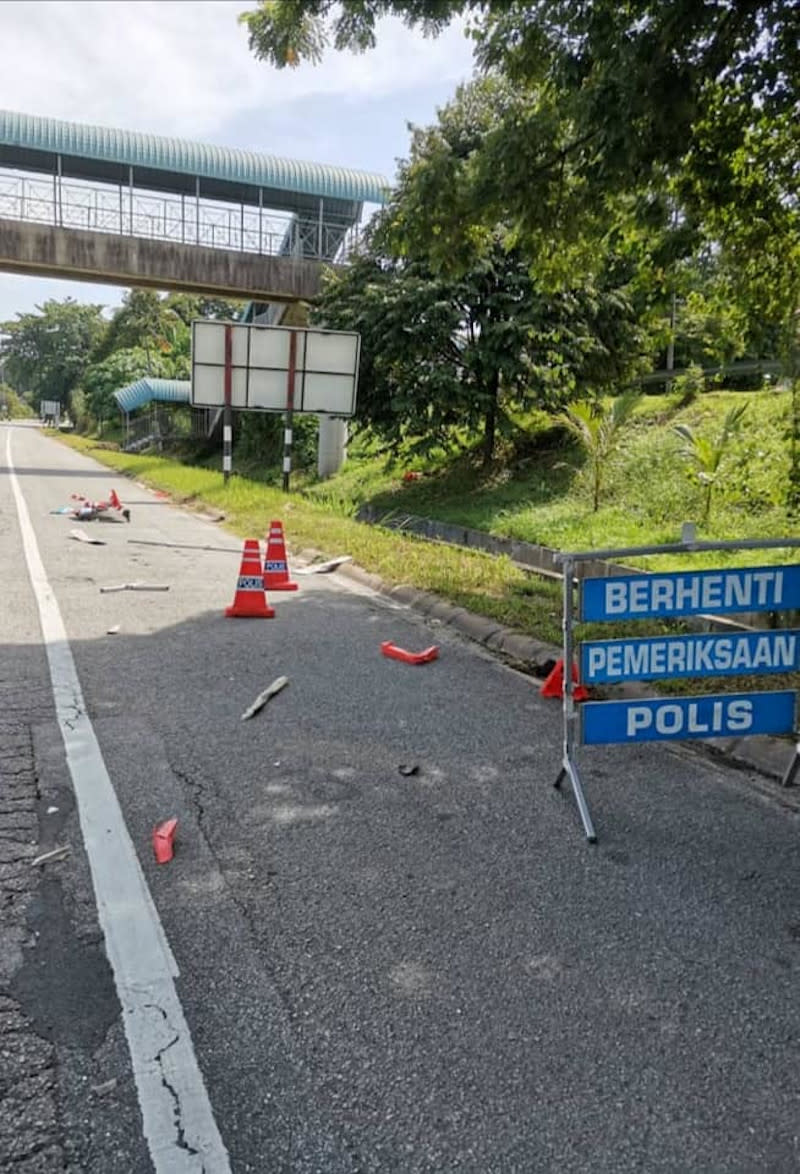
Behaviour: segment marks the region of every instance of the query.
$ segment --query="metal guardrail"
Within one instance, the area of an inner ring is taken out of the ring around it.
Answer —
[[[359,226],[326,216],[277,213],[266,208],[227,204],[189,196],[176,197],[148,194],[123,185],[93,185],[0,171],[0,218],[261,255],[292,257],[342,263],[359,240]]]

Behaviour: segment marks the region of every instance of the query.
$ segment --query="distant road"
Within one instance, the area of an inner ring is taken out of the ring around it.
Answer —
[[[0,425],[0,999],[0,1171],[123,1174],[176,1171],[399,1174],[665,1171],[790,1172],[800,1167],[800,894],[797,883],[797,816],[737,774],[675,746],[586,748],[580,759],[600,842],[587,847],[570,795],[551,788],[560,760],[559,704],[539,698],[537,686],[450,633],[335,576],[298,576],[299,592],[270,595],[274,620],[226,620],[239,567],[240,541],[26,426]],[[86,523],[102,547],[71,540],[72,520],[51,512],[77,493],[104,498],[112,486],[131,510],[131,523]],[[414,651],[439,642],[440,659],[416,668],[380,656],[384,639]],[[150,845],[153,826],[178,818],[175,858],[158,867]],[[280,674],[291,682],[253,720],[241,722],[244,709]],[[101,593],[100,587],[136,582],[170,586],[168,591]],[[32,866],[37,855],[59,848],[66,858]],[[131,538],[220,550],[130,544]]]

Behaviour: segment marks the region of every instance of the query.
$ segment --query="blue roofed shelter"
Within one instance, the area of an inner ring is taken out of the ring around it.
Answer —
[[[148,377],[143,377],[114,392],[114,397],[124,417],[125,429],[125,448],[130,451],[145,447],[160,447],[164,439],[174,436],[174,417],[170,412],[165,413],[158,405],[184,406],[189,408],[191,397],[191,381]],[[188,426],[187,435],[191,432],[198,434],[199,428],[204,426],[205,414],[187,413]],[[131,417],[136,413],[141,413],[135,420]],[[142,412],[146,407],[150,411]]]

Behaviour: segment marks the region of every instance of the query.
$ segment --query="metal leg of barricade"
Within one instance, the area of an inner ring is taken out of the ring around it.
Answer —
[[[563,726],[563,750],[562,765],[553,786],[558,789],[564,777],[569,779],[588,843],[596,843],[597,838],[574,759],[576,712],[574,698],[574,686],[572,677],[573,655],[573,601],[574,567],[571,559],[565,559],[563,565],[563,699],[562,704]]]
[[[597,843],[597,837],[575,764],[568,758],[562,768],[562,772],[568,775],[584,829],[587,841],[592,844]]]

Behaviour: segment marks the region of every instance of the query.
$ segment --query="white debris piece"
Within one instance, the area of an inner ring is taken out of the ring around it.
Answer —
[[[322,563],[305,568],[298,568],[296,573],[301,574],[316,574],[329,573],[333,571],[342,564],[352,561],[352,556],[338,556]]]
[[[47,863],[54,863],[62,861],[69,855],[70,851],[69,845],[65,845],[40,855],[31,862],[31,867],[35,867]]]
[[[101,593],[110,593],[128,590],[135,591],[169,591],[170,585],[160,585],[135,582],[130,583],[101,587],[99,589]]]
[[[83,530],[75,528],[75,529],[70,530],[70,537],[75,540],[79,541],[86,544],[97,545],[106,545],[105,541],[95,538],[93,538]]]
[[[249,719],[261,710],[270,698],[282,690],[290,682],[286,676],[280,676],[265,690],[260,694],[250,706],[241,716],[242,721]]]

